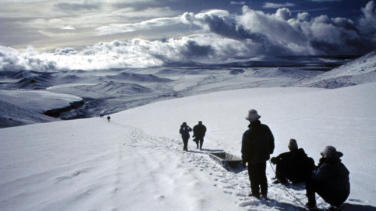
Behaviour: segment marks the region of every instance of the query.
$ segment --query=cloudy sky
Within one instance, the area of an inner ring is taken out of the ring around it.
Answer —
[[[114,60],[120,56],[122,61],[117,60],[115,66],[125,66],[132,62],[139,62],[147,66],[160,65],[170,62],[194,60],[222,60],[229,57],[236,58],[247,58],[258,55],[316,55],[365,54],[376,48],[376,5],[375,0],[252,0],[241,1],[221,0],[60,0],[53,1],[43,0],[0,0],[0,55],[4,64],[5,58],[16,57],[20,60],[20,54],[27,52],[29,56],[38,54],[39,64],[44,62],[50,67],[57,62],[58,66],[67,61],[63,57],[55,58],[53,62],[45,56],[40,56],[41,52],[52,52],[56,55],[80,55],[92,61],[94,55],[105,54]],[[109,58],[100,57],[105,61]]]

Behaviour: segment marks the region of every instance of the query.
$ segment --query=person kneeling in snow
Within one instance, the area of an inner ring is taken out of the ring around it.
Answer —
[[[260,186],[261,188],[261,195],[267,198],[267,193],[268,187],[266,173],[266,161],[270,159],[270,154],[272,154],[274,150],[274,137],[271,131],[267,125],[262,124],[259,120],[260,117],[255,109],[250,110],[246,119],[250,121],[249,129],[243,134],[241,151],[242,155],[242,163],[244,168],[246,167],[246,163],[248,163],[248,172],[251,185],[251,189],[252,193],[248,196],[260,197]]]
[[[316,208],[316,202],[315,193],[318,193],[325,201],[331,205],[331,210],[339,210],[342,205],[346,200],[350,193],[349,171],[341,161],[340,157],[342,157],[343,153],[336,151],[336,148],[332,146],[326,146],[324,151],[320,153],[322,156],[317,167],[316,166],[312,172],[312,175],[307,179],[306,184],[306,192],[308,200],[307,207],[310,208]]]
[[[289,152],[282,153],[276,157],[271,158],[271,162],[276,165],[276,179],[278,179],[274,181],[275,184],[280,183],[285,184],[283,183],[288,183],[287,179],[294,183],[298,183],[305,182],[307,177],[309,176],[314,166],[314,160],[308,156],[302,148],[298,149],[297,143],[295,139],[291,139],[288,144]]]

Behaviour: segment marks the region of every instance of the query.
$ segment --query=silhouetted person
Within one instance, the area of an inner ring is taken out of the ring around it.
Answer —
[[[280,183],[288,183],[287,179],[294,183],[298,183],[305,182],[307,177],[310,175],[314,166],[314,160],[308,156],[302,148],[299,149],[297,143],[295,139],[290,139],[288,146],[289,152],[282,153],[276,157],[271,158],[271,162],[276,165],[276,181],[274,181],[275,184]]]
[[[259,120],[260,117],[255,109],[249,111],[246,119],[250,121],[249,129],[243,134],[242,143],[242,147],[241,151],[242,155],[242,161],[243,167],[246,167],[246,163],[248,163],[248,172],[251,185],[251,189],[252,193],[248,196],[260,197],[260,186],[261,188],[261,195],[267,198],[267,191],[268,189],[266,173],[266,162],[270,157],[274,150],[274,138],[272,133],[268,126],[263,124]]]
[[[316,203],[315,192],[325,201],[331,205],[330,209],[335,210],[341,209],[342,205],[346,200],[350,193],[349,171],[341,161],[340,157],[342,157],[344,153],[339,152],[332,146],[326,146],[324,151],[320,153],[322,156],[317,167],[316,166],[312,172],[312,175],[307,179],[306,184],[306,192],[308,200],[307,207],[310,208],[316,208]]]
[[[187,147],[188,145],[188,141],[190,137],[189,131],[190,133],[192,130],[187,124],[186,122],[182,122],[184,123],[182,124],[180,129],[180,133],[182,137],[184,145],[183,149],[184,151],[188,151]]]
[[[207,129],[206,128],[202,123],[202,121],[199,121],[198,124],[193,127],[193,136],[191,137],[195,138],[194,141],[195,141],[197,145],[197,150],[198,148],[202,149],[202,146],[204,141],[204,137]]]
[[[109,116],[107,116],[108,123],[109,122],[110,122],[111,117]]]

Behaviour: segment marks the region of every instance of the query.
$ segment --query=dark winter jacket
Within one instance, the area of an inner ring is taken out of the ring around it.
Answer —
[[[341,152],[335,152],[329,159],[321,158],[318,167],[314,169],[312,174],[312,178],[315,182],[315,188],[317,193],[328,203],[334,205],[340,205],[346,200],[350,193],[349,171],[342,163],[340,159],[343,155]]]
[[[193,128],[193,137],[199,138],[203,138],[205,135],[206,131],[206,127],[202,124],[197,124],[199,125],[195,125]]]
[[[272,158],[272,162],[278,165],[282,165],[285,173],[286,173],[284,176],[291,181],[295,183],[304,182],[311,172],[314,167],[314,161],[312,158],[308,157],[304,150],[305,149],[299,148],[301,149],[293,150],[288,152],[282,153],[276,157],[274,162],[273,161],[274,158]]]
[[[259,120],[252,122],[248,127],[250,128],[243,134],[242,143],[242,147],[241,151],[242,155],[242,159],[250,164],[254,164],[261,163],[266,161],[270,159],[270,154],[272,154],[274,150],[274,138],[272,133],[268,126],[263,124]]]
[[[188,125],[184,126],[182,125],[180,129],[180,133],[182,137],[182,139],[189,139],[190,137],[189,131],[190,133],[192,130]]]

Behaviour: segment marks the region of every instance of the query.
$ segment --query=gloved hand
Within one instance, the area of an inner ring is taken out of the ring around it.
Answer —
[[[277,164],[278,159],[276,157],[272,157],[271,160],[271,161],[273,164]]]
[[[247,162],[243,160],[242,159],[242,164],[243,168],[246,168],[246,164]]]

